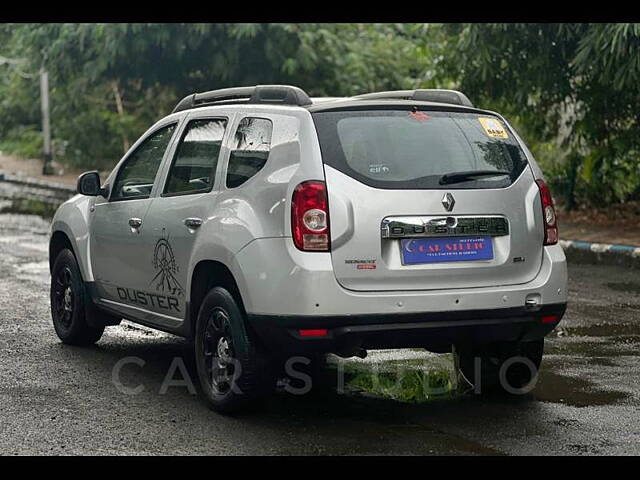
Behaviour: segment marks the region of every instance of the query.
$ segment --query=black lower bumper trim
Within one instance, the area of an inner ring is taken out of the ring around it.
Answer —
[[[433,351],[449,351],[452,344],[467,343],[486,343],[498,341],[526,341],[542,338],[552,330],[564,315],[566,303],[546,305],[534,311],[522,307],[501,309],[401,314],[377,314],[328,316],[248,315],[249,325],[266,347],[274,351],[293,353],[303,353],[311,351],[337,352],[360,348],[402,348],[423,347]],[[306,329],[327,329],[325,336],[301,336],[299,331]],[[540,321],[545,316],[547,323]]]

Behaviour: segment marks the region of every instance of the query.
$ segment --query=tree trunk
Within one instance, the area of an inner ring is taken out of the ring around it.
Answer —
[[[113,81],[112,84],[112,88],[115,100],[117,112],[121,117],[125,114],[124,109],[123,103],[122,96],[119,89],[118,81]],[[123,149],[123,153],[125,153],[129,150],[130,146],[130,142],[126,134],[123,129],[122,134]]]
[[[578,178],[578,171],[583,158],[576,152],[571,152],[568,159],[569,165],[569,175],[567,187],[565,191],[565,201],[567,210],[574,210],[577,206],[575,191]]]

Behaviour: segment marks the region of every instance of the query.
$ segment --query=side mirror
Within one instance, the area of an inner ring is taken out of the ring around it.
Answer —
[[[99,175],[97,171],[84,172],[78,179],[77,186],[77,192],[80,194],[90,196],[96,196],[101,195],[105,197],[108,196],[108,188],[101,188]]]

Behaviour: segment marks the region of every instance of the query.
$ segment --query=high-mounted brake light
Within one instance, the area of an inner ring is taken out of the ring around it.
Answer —
[[[322,181],[307,181],[298,185],[293,193],[292,202],[291,220],[292,234],[295,246],[302,251],[319,251],[328,252],[330,248],[329,216],[326,184]]]
[[[541,197],[543,213],[544,229],[544,245],[552,245],[557,244],[559,237],[557,221],[557,217],[550,190],[544,181],[539,178],[536,182],[539,188]]]

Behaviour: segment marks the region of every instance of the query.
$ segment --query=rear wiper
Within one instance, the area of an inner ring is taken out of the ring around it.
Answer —
[[[495,176],[510,175],[510,172],[506,171],[496,170],[475,170],[471,171],[464,171],[448,173],[441,176],[438,183],[442,185],[447,184],[458,183],[466,181],[472,179],[476,177],[486,177]]]

